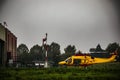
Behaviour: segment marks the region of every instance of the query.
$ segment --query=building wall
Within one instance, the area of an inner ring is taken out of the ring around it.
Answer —
[[[16,58],[17,54],[16,55],[17,47],[17,38],[10,30],[6,28],[1,24],[0,25],[0,65],[4,65],[3,66],[7,64],[11,58],[14,62],[18,59],[16,59],[17,57]]]
[[[13,59],[13,61],[16,61],[16,58],[17,54],[16,56],[17,43],[17,39],[15,35],[10,31],[6,28],[6,37],[7,51],[7,59]]]
[[[6,65],[4,64],[5,62],[5,55],[6,57],[5,52],[5,47],[4,49],[5,45],[5,42],[0,39],[0,65]]]
[[[3,24],[0,24],[0,39],[4,41],[5,41],[6,37],[5,39],[5,27],[1,25]]]
[[[6,35],[5,27],[1,24],[0,25],[0,64],[1,66],[5,66],[6,60],[6,48],[4,47],[6,47],[5,43]]]

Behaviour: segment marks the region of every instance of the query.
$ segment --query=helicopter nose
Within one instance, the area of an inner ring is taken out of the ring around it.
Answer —
[[[62,61],[57,64],[61,65],[66,64],[64,63],[66,62]]]

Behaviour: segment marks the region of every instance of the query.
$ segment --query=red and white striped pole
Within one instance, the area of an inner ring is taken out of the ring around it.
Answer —
[[[46,37],[44,38],[43,39],[43,46],[45,50],[45,63],[44,67],[47,68],[48,66],[48,62],[47,51],[47,36],[48,34],[46,32]]]

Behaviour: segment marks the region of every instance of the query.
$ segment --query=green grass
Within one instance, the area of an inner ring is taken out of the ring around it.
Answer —
[[[38,68],[40,69],[36,68],[0,68],[0,80],[114,80],[112,79],[117,80],[119,80],[120,78],[120,63],[116,62],[118,63],[112,63],[98,64],[90,66],[87,67],[87,69],[80,67],[71,67],[63,68],[59,67],[51,68]]]

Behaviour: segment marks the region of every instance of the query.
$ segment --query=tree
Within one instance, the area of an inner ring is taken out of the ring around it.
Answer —
[[[74,45],[73,46],[69,45],[64,49],[64,50],[66,54],[74,54],[76,51],[76,49]]]
[[[91,52],[95,52],[96,50],[96,48],[90,48],[89,52],[90,51]]]
[[[120,61],[120,47],[118,43],[114,42],[115,43],[111,43],[107,46],[106,51],[108,51],[110,53],[115,52],[116,49],[118,54],[116,55],[118,55],[117,57],[117,61]]]
[[[108,51],[110,53],[114,52],[118,47],[119,49],[119,44],[115,42],[113,43],[111,43],[107,46],[106,51]]]
[[[17,60],[24,64],[28,63],[29,61],[30,63],[29,53],[28,55],[29,51],[28,47],[24,44],[20,44],[17,49],[17,52],[18,56]]]
[[[54,66],[58,66],[58,62],[60,61],[60,45],[58,43],[52,42],[48,50],[48,58],[52,60],[54,62]]]
[[[43,60],[44,59],[44,55],[42,49],[42,47],[38,45],[34,45],[30,50],[31,59],[34,60]]]
[[[60,61],[62,61],[73,55],[74,54],[68,53],[69,54],[64,53],[60,55]]]
[[[102,49],[100,44],[99,44],[95,47],[97,48],[90,48],[90,50],[88,51],[93,52],[102,52],[106,51]]]
[[[18,56],[18,61],[22,63],[22,64],[26,64],[31,62],[30,54],[23,53]]]
[[[100,52],[98,51],[102,52],[104,50],[102,49],[100,44],[98,44],[96,48],[96,52]]]
[[[17,49],[17,53],[18,55],[21,54],[25,53],[29,53],[29,51],[28,47],[24,44],[20,44]]]
[[[73,45],[74,46],[69,45],[64,49],[65,53],[61,54],[60,57],[61,60],[64,60],[69,57],[75,54],[76,50],[75,46]],[[81,52],[80,51],[80,53],[81,53]]]
[[[119,61],[120,63],[120,45],[118,48],[118,52],[117,61]]]

